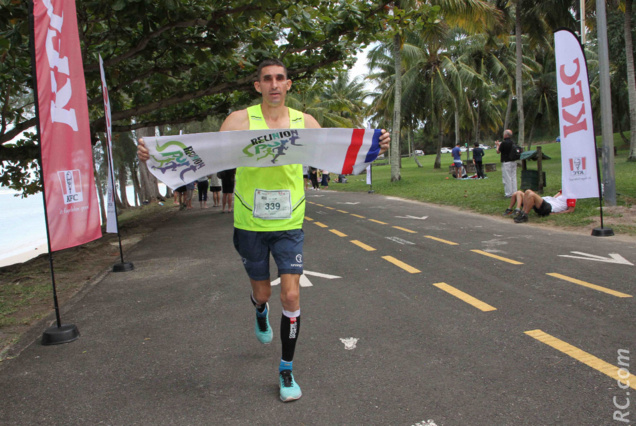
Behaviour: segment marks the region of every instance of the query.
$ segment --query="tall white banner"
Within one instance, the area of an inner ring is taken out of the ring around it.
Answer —
[[[114,179],[114,175],[112,149],[111,111],[102,58],[99,54],[100,73],[104,104],[107,141],[107,157],[108,167],[107,190],[107,216],[106,233],[118,233],[115,201],[114,196],[114,187],[113,183]]]
[[[555,49],[559,115],[562,167],[562,188],[564,197],[578,199],[599,197],[599,186],[596,156],[596,147],[587,66],[582,47],[575,34],[568,30],[564,29],[555,32]]]
[[[381,130],[328,128],[324,129],[291,129],[232,131],[158,137],[144,137],[144,142],[149,151],[150,157],[147,163],[149,171],[168,186],[173,189],[194,181],[201,177],[224,170],[240,167],[268,167],[293,164],[303,164],[330,171],[337,174],[358,174],[365,170],[367,166],[375,160],[380,151],[379,138]]]

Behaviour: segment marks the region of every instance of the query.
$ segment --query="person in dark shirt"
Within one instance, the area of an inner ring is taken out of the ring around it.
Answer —
[[[503,142],[497,141],[496,140],[497,152],[501,154],[500,158],[502,165],[502,181],[503,181],[505,197],[510,198],[517,190],[517,161],[510,159],[513,146],[512,135],[512,130],[506,129],[503,134],[504,139]]]
[[[485,153],[483,149],[479,147],[479,143],[475,141],[474,146],[472,153],[473,153],[473,163],[474,163],[478,179],[482,179],[485,177],[484,173],[483,164],[482,160]]]

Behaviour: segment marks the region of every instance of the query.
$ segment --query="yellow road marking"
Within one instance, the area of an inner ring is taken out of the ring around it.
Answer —
[[[460,245],[457,243],[435,237],[427,235],[425,237],[436,241],[451,245]]]
[[[318,206],[324,207],[324,205],[316,203],[313,203]]]
[[[420,273],[421,271],[405,263],[398,260],[391,256],[383,256],[382,258],[388,261],[410,273]]]
[[[316,225],[323,228],[328,228],[328,225],[326,225],[320,222],[315,222],[315,226]]]
[[[313,219],[309,217],[305,216],[305,220],[309,221],[313,221]]]
[[[335,210],[335,208],[327,206],[324,207],[331,210]]]
[[[362,248],[367,251],[375,251],[376,249],[361,242],[357,240],[351,240],[351,244],[352,243]]]
[[[387,223],[377,220],[373,219],[370,219],[368,220],[379,224],[387,225]]]
[[[583,281],[573,278],[557,273],[547,273],[547,275],[560,279],[589,288],[609,294],[618,297],[624,298],[633,297],[633,296],[600,286]]]
[[[417,233],[417,231],[415,231],[408,229],[397,226],[393,226],[393,228],[404,231],[410,233]]]
[[[521,262],[506,258],[499,256],[480,250],[471,250],[472,252],[480,254],[499,260],[515,265],[522,265],[523,263]]]
[[[364,218],[362,219],[366,218],[366,217],[359,215],[355,214],[351,214],[352,216],[360,218]]]
[[[538,329],[524,332],[526,334],[547,345],[604,374],[615,380],[619,381],[625,385],[630,387],[636,390],[636,380],[628,381],[629,374],[621,374],[626,377],[619,377],[619,368],[596,357],[576,347],[546,333]]]
[[[341,232],[334,229],[332,229],[329,231],[341,237],[346,237],[347,235]]]
[[[435,286],[446,292],[479,309],[484,312],[493,311],[497,309],[492,306],[481,301],[466,293],[447,284],[442,282],[433,284]]]
[[[343,213],[348,214],[349,212],[342,210],[336,210],[339,212]]]

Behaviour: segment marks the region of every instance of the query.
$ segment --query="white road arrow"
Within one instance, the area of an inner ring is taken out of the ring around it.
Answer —
[[[311,282],[306,276],[307,275],[311,276],[315,276],[328,279],[337,279],[343,277],[332,275],[316,272],[308,271],[304,271],[304,274],[300,278],[300,287],[310,287],[314,285]],[[278,278],[270,283],[272,285],[280,285],[280,278]]]
[[[396,216],[396,218],[412,219],[423,220],[427,219],[428,217],[429,216],[417,217],[409,215],[405,215],[407,216]]]
[[[634,266],[633,263],[628,261],[620,255],[615,253],[609,254],[609,258],[576,251],[571,251],[571,253],[579,255],[580,256],[564,255],[558,255],[561,257],[565,257],[579,259],[595,261],[599,261],[608,263],[623,264],[627,265]]]
[[[355,205],[359,204],[359,202],[340,202],[342,203],[337,203],[340,204]]]

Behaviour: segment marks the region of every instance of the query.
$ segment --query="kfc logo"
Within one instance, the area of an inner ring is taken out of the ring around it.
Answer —
[[[575,158],[570,158],[569,160],[570,172],[572,176],[582,176],[586,174],[586,157],[579,157]]]
[[[62,188],[63,198],[66,205],[83,201],[83,195],[81,189],[81,176],[79,170],[70,170],[68,171],[59,171],[58,175]]]

